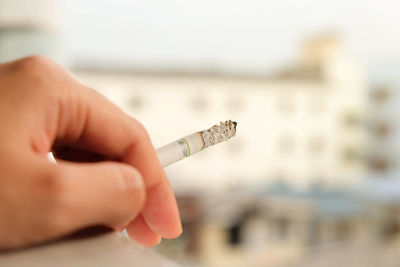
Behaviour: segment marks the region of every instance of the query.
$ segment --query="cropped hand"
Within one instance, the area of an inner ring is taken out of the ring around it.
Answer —
[[[44,241],[65,235],[81,228],[97,225],[105,225],[118,229],[126,228],[130,237],[149,247],[159,243],[161,238],[174,238],[180,235],[182,230],[175,198],[145,128],[137,121],[125,113],[102,96],[78,81],[57,64],[43,57],[35,56],[0,65],[0,204],[0,248],[18,247]],[[53,163],[48,160],[48,154],[52,151],[58,163]]]

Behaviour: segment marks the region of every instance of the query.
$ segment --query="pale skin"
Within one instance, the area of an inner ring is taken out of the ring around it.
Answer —
[[[182,230],[175,198],[146,130],[140,123],[103,97],[74,78],[60,66],[48,59],[37,56],[30,57],[0,65],[0,204],[0,249],[20,247],[39,243],[66,235],[79,229],[96,225],[105,225],[121,231],[125,226],[130,237],[148,247],[158,244],[162,238],[176,238],[181,234]],[[57,160],[56,164],[49,161],[47,155],[52,151]]]

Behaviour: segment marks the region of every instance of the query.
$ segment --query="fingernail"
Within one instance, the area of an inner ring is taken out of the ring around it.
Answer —
[[[127,190],[131,189],[135,189],[144,187],[144,185],[142,177],[140,173],[136,170],[132,168],[123,167],[122,169],[121,167],[122,176],[121,174],[122,181],[122,185],[123,189]]]

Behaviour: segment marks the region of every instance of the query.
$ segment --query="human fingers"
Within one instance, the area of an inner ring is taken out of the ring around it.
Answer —
[[[142,244],[147,247],[151,247],[156,245],[160,243],[161,239],[160,235],[156,234],[153,230],[151,230],[143,217],[143,215],[139,215],[132,221],[126,226],[126,230],[130,238]]]
[[[18,247],[41,242],[68,234],[82,228],[98,225],[106,225],[116,228],[125,226],[141,211],[145,201],[145,188],[140,174],[131,166],[124,164],[112,162],[107,162],[84,164],[61,162],[57,164],[50,163],[45,159],[22,154],[18,155],[16,151],[11,151],[9,157],[1,161],[2,170],[10,174],[12,178],[4,177],[0,191],[0,215],[8,220],[0,220],[0,248]]]
[[[59,211],[53,219],[59,224],[61,229],[68,232],[78,228],[92,225],[103,224],[114,227],[118,227],[125,226],[140,213],[145,202],[146,191],[141,175],[135,168],[126,164],[111,162],[85,163],[74,163],[62,161],[55,165],[50,163],[51,174],[49,178],[55,180],[57,184],[57,191],[55,197],[59,206],[56,206]]]
[[[61,147],[69,146],[75,149],[81,149],[126,163],[135,167],[141,174],[150,194],[156,194],[151,197],[152,201],[145,205],[143,212],[146,222],[152,230],[167,238],[178,236],[182,232],[176,201],[149,137],[143,125],[138,122],[102,96],[77,81],[60,67],[53,62],[40,57],[31,57],[12,64],[10,68],[17,71],[18,88],[27,88],[26,82],[29,88],[24,90],[24,101],[21,105],[18,118],[14,122],[19,124],[14,128],[22,128],[26,133],[33,132],[32,148],[43,155],[47,151],[49,145],[57,149]],[[156,213],[156,203],[164,203],[160,212]],[[15,97],[10,92],[10,97]]]

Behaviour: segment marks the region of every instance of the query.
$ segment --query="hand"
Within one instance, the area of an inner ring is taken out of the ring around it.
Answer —
[[[95,225],[105,225],[118,229],[126,228],[130,237],[149,247],[159,243],[162,238],[176,238],[182,231],[175,198],[146,131],[142,125],[96,92],[76,80],[58,65],[45,58],[35,56],[0,65],[0,148],[0,248],[18,247],[51,239],[70,233],[80,228]],[[52,163],[46,158],[49,151],[54,153],[58,164]]]

